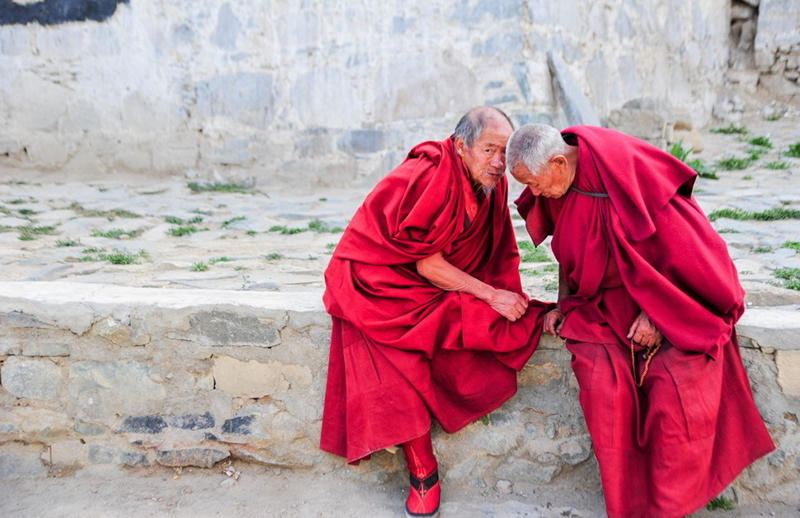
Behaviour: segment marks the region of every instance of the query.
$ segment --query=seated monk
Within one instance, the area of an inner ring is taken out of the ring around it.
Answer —
[[[773,450],[774,445],[753,400],[747,375],[742,364],[734,325],[744,311],[744,293],[723,239],[717,234],[691,194],[697,173],[672,155],[642,141],[610,129],[577,125],[560,132],[547,125],[526,125],[510,136],[507,153],[509,169],[516,180],[528,186],[516,202],[535,245],[552,235],[551,247],[560,265],[558,306],[545,316],[545,332],[565,338],[579,386],[579,397],[600,469],[607,513],[610,518],[676,518],[696,511],[725,489],[749,464]]]
[[[411,517],[436,517],[439,508],[440,484],[430,431],[433,417],[450,434],[499,407],[516,392],[516,374],[538,346],[546,304],[528,300],[521,288],[518,251],[507,202],[507,180],[505,176],[505,146],[514,126],[503,112],[483,106],[467,113],[459,122],[453,136],[442,141],[423,143],[412,149],[404,162],[377,184],[356,213],[337,246],[325,274],[324,303],[333,320],[329,365],[320,447],[355,464],[379,449],[401,445],[410,473],[411,483],[405,513]]]

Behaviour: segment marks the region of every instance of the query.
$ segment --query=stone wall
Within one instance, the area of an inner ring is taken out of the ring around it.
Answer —
[[[325,471],[354,469],[369,481],[402,478],[399,457],[382,451],[358,468],[346,467],[342,459],[320,452],[318,446],[331,321],[321,308],[319,292],[248,292],[135,288],[63,282],[0,282],[0,478],[45,476],[97,464],[132,466],[210,466],[229,457],[267,465]],[[435,443],[447,484],[505,488],[523,494],[550,488],[599,491],[599,476],[577,398],[577,384],[569,368],[569,355],[558,341],[546,338],[519,376],[519,394],[498,410],[455,434],[435,433]],[[751,310],[739,327],[745,362],[751,376],[757,403],[780,449],[748,470],[736,483],[733,496],[740,501],[794,502],[800,471],[800,389],[798,323],[794,311]]]
[[[754,41],[755,63],[760,74],[760,83],[780,98],[796,101],[800,99],[800,7],[795,0],[761,0],[758,11],[758,26]],[[759,5],[758,0],[752,3]]]
[[[373,183],[398,163],[413,143],[447,136],[465,109],[488,103],[507,110],[518,122],[545,121],[564,124],[552,91],[547,52],[558,55],[601,117],[637,98],[654,98],[693,114],[696,125],[708,121],[728,64],[729,0],[605,1],[495,0],[357,2],[345,0],[265,1],[118,2],[102,1],[107,17],[83,18],[80,11],[68,21],[26,25],[0,8],[0,169],[58,173],[75,178],[123,172],[167,175],[195,170],[199,175],[233,179],[255,178],[261,185],[323,186]],[[24,2],[4,0],[3,8]]]

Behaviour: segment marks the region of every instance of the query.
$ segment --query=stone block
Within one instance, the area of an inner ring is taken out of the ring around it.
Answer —
[[[797,338],[800,334],[800,312],[775,309],[758,309],[754,308],[747,310],[736,326],[737,332],[740,336],[751,339],[761,347],[772,348],[782,350],[800,350],[800,342]]]
[[[280,334],[272,321],[263,322],[255,317],[231,312],[216,310],[196,313],[190,316],[191,333],[195,342],[200,345],[217,346],[244,346],[271,347],[281,343]]]
[[[592,453],[592,445],[590,437],[587,435],[562,440],[557,447],[558,453],[567,464],[574,465],[578,464],[590,458]]]
[[[51,168],[60,166],[66,163],[69,157],[69,148],[55,136],[51,134],[43,133],[39,133],[34,136],[26,143],[25,147],[29,160],[39,167]]]
[[[340,150],[347,153],[363,154],[364,153],[373,153],[384,149],[384,132],[377,130],[353,130],[345,133],[339,140],[337,145]]]
[[[74,426],[75,432],[82,436],[97,436],[104,435],[107,431],[106,426],[81,421],[77,421]]]
[[[4,363],[0,372],[0,380],[4,388],[17,397],[44,400],[51,400],[57,397],[62,380],[62,369],[52,361],[43,359],[31,359],[15,357],[10,357]]]
[[[166,421],[160,415],[151,415],[147,416],[131,416],[127,417],[120,423],[115,431],[118,433],[130,433],[157,434],[162,432],[167,426]]]
[[[574,125],[578,124],[600,126],[600,121],[593,107],[573,76],[558,54],[553,51],[547,52],[550,71],[559,102],[566,116],[568,125]]]
[[[229,357],[215,357],[213,371],[216,389],[237,397],[258,398],[269,395],[282,398],[293,382],[297,382],[303,385],[310,383],[311,377],[311,372],[307,367],[276,362],[263,363],[254,360],[245,362]]]
[[[319,67],[299,76],[292,86],[291,93],[292,104],[301,122],[310,128],[350,128],[357,127],[364,121],[364,104],[359,93],[348,72],[342,69],[330,67]]]
[[[34,445],[27,445],[13,442],[0,445],[0,480],[9,479],[32,478],[41,478],[47,476],[47,470],[39,458],[43,447]]]
[[[69,370],[69,391],[71,397],[67,407],[79,418],[113,417],[122,411],[132,414],[148,412],[151,407],[157,407],[161,405],[166,394],[164,387],[152,380],[150,376],[151,370],[147,365],[131,361],[109,362],[84,361],[71,364]]]
[[[90,333],[101,337],[115,345],[126,346],[132,345],[132,330],[130,326],[118,321],[111,317],[96,322],[91,328]]]
[[[192,466],[210,468],[216,463],[229,457],[231,452],[225,450],[206,448],[187,448],[189,449],[165,450],[156,452],[156,462],[162,466],[177,467]]]
[[[784,393],[791,396],[800,397],[800,351],[791,351],[781,350],[776,352],[776,362],[778,370],[778,381]]]
[[[211,41],[217,46],[222,49],[230,51],[235,50],[237,46],[237,41],[241,28],[241,23],[233,12],[229,3],[224,3],[218,11],[216,28],[211,37]]]
[[[79,440],[66,440],[52,443],[41,453],[41,460],[49,465],[58,466],[78,466],[83,464],[86,457],[87,449],[85,444]]]
[[[224,117],[245,125],[264,129],[268,128],[273,119],[275,98],[272,75],[264,72],[241,72],[232,74],[213,77],[196,85],[198,114],[202,117]]]
[[[213,428],[216,424],[214,418],[209,411],[203,414],[186,414],[169,419],[169,425],[172,427],[188,430],[195,430]]]

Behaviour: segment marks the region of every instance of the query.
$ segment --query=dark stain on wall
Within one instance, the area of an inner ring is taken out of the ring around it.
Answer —
[[[108,19],[114,14],[119,3],[129,3],[130,0],[46,0],[25,5],[17,3],[12,0],[0,0],[0,25],[25,25],[31,23],[38,23],[42,25],[54,25],[71,22],[91,20],[100,22]]]

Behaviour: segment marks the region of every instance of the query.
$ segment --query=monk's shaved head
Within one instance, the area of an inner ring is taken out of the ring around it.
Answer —
[[[462,138],[467,147],[471,147],[486,127],[495,124],[508,124],[512,131],[515,127],[509,117],[502,111],[493,107],[482,106],[473,109],[466,113],[459,121],[454,132],[454,136]]]

